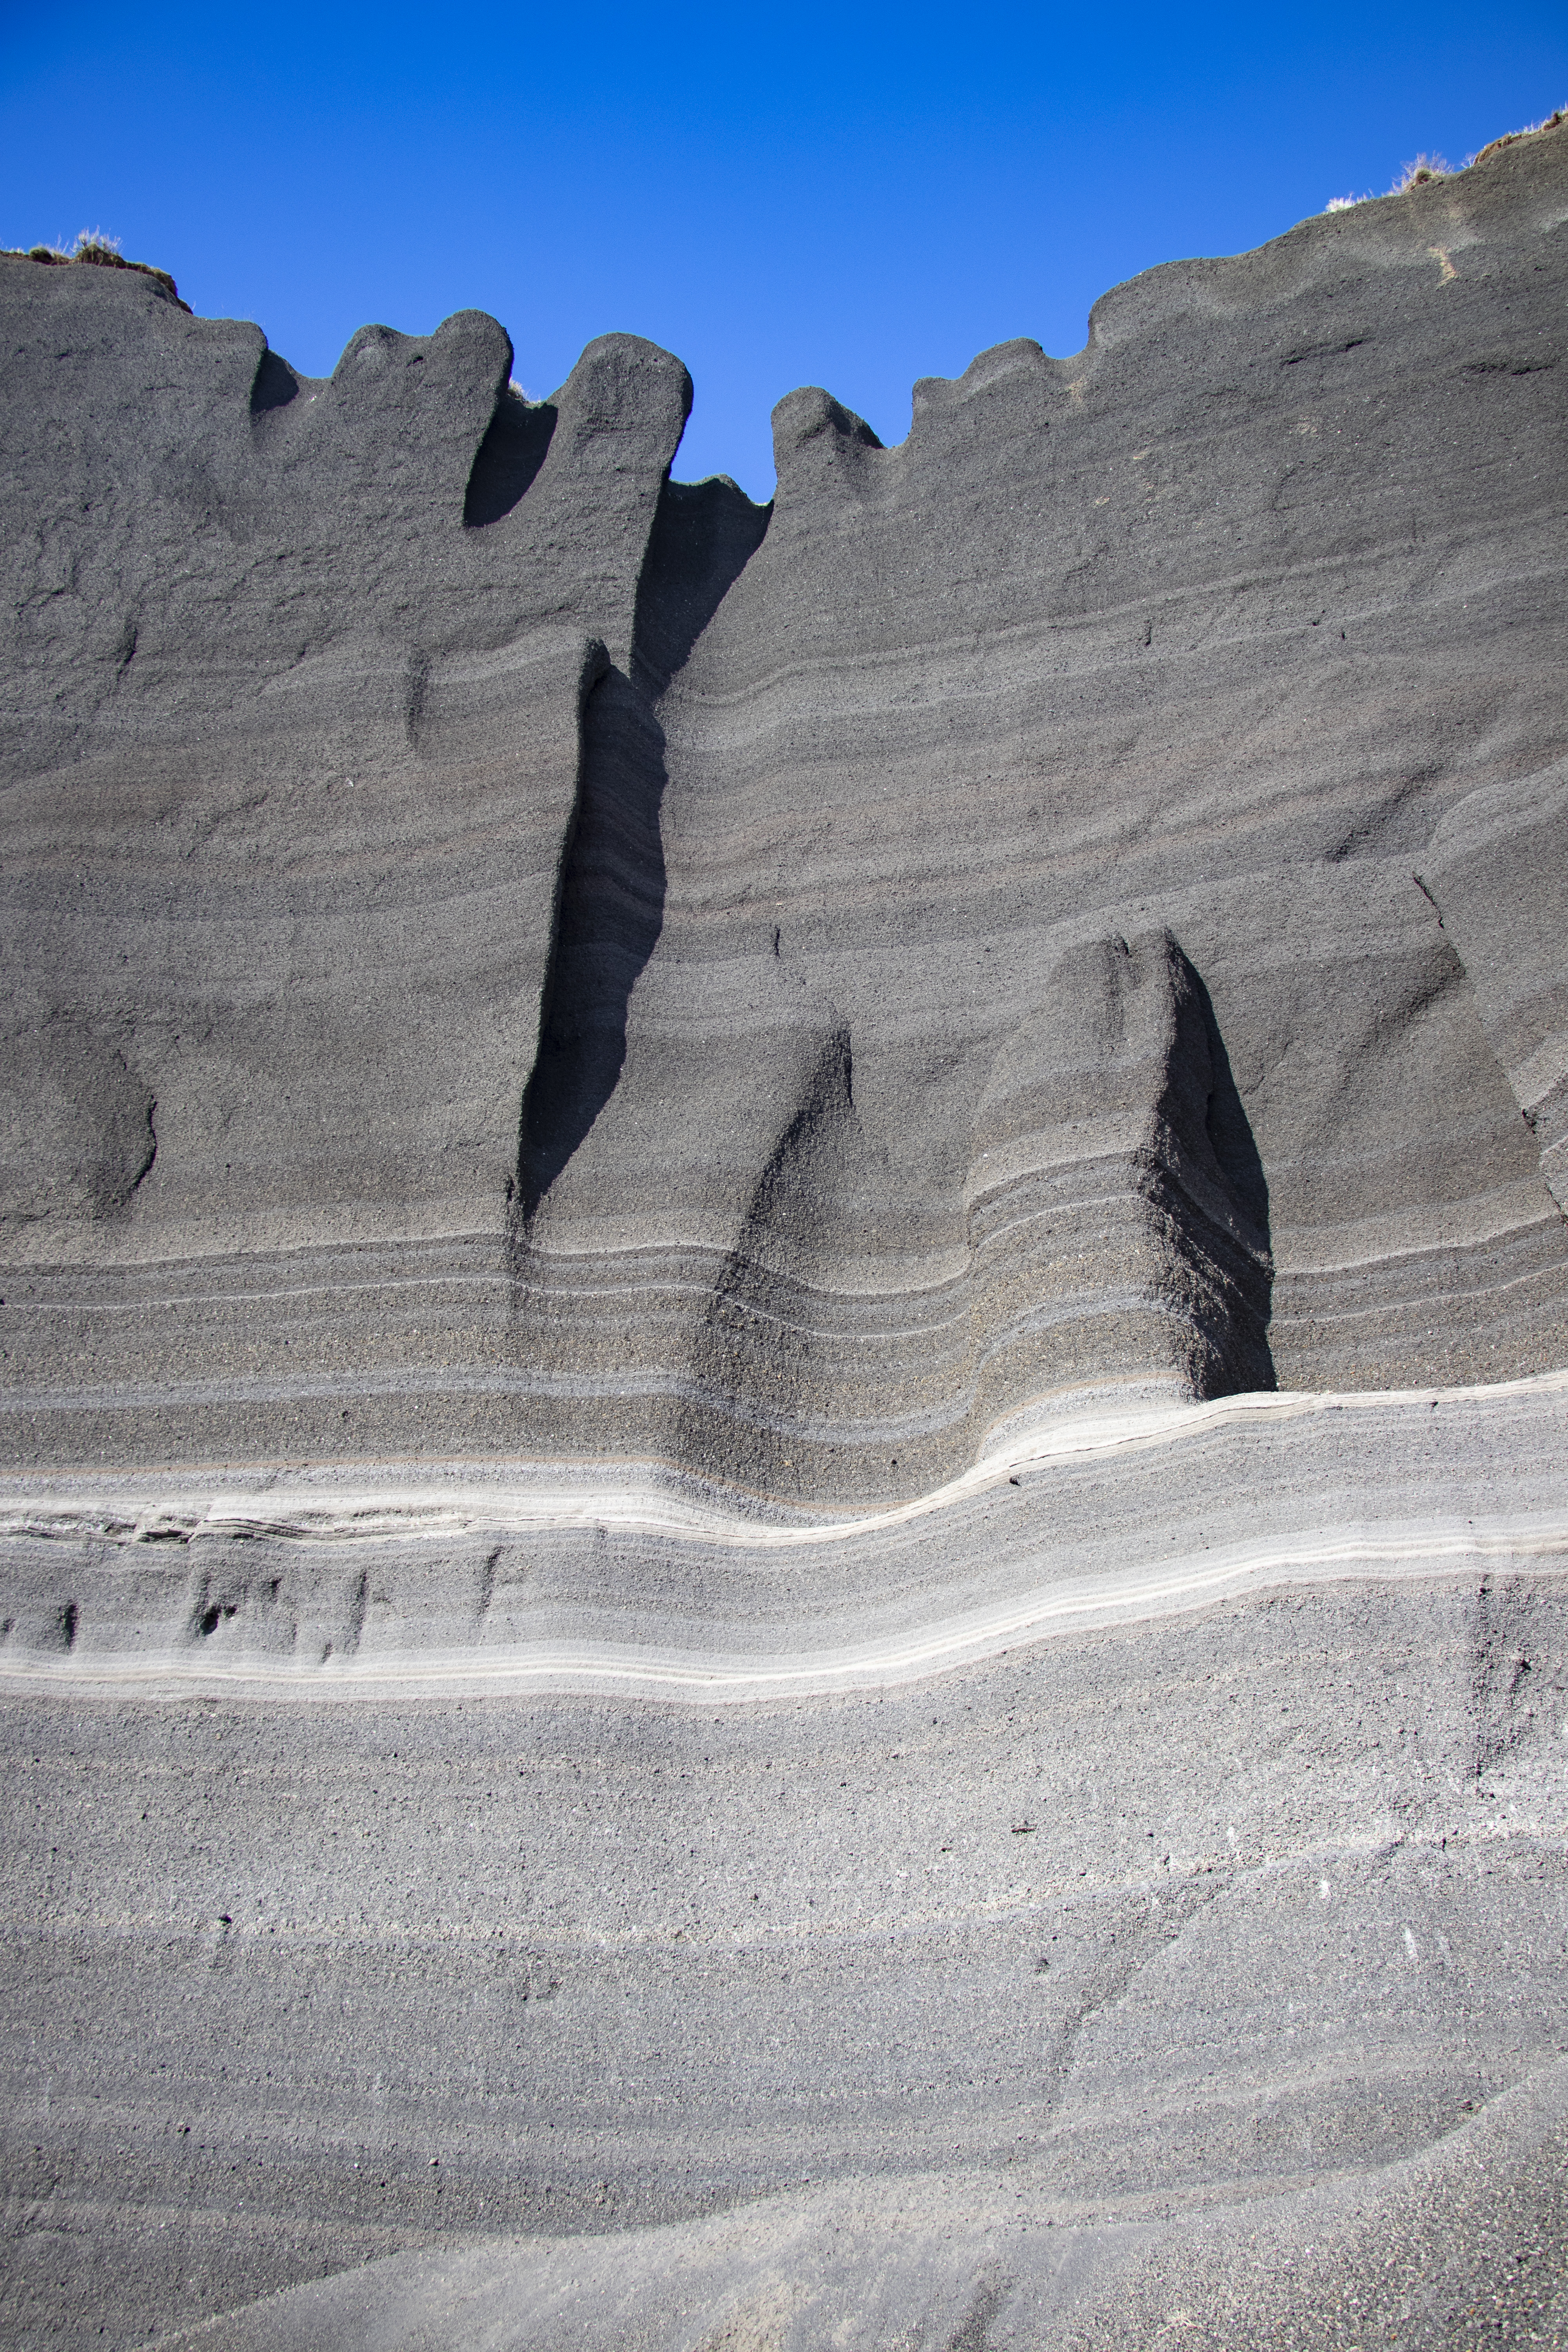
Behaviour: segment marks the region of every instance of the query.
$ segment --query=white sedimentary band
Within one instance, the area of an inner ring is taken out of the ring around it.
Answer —
[[[1475,1440],[1488,1425],[1506,1455],[1514,1415],[1547,1415],[1547,1454],[1568,1405],[1568,1372],[1483,1388],[1329,1396],[1262,1394],[1061,1421],[1017,1432],[960,1478],[912,1502],[856,1517],[763,1520],[723,1494],[654,1465],[452,1465],[446,1477],[411,1476],[407,1465],[225,1476],[12,1477],[0,1491],[0,1559],[58,1550],[81,1559],[84,1616],[104,1558],[174,1564],[174,1556],[292,1559],[302,1575],[342,1573],[343,1554],[443,1561],[510,1541],[622,1538],[652,1555],[677,1549],[733,1563],[742,1584],[713,1591],[701,1631],[677,1609],[685,1640],[658,1639],[658,1600],[627,1584],[621,1610],[569,1590],[552,1596],[548,1638],[489,1630],[457,1639],[425,1570],[391,1637],[303,1653],[262,1643],[221,1654],[191,1637],[188,1577],[164,1578],[157,1627],[130,1649],[106,1626],[102,1641],[37,1654],[0,1650],[0,1676],[140,1685],[195,1681],[345,1696],[459,1684],[490,1690],[590,1691],[698,1701],[783,1698],[908,1683],[1057,1636],[1192,1611],[1288,1585],[1568,1572],[1568,1507],[1508,1510],[1460,1486],[1416,1515],[1395,1491],[1386,1518],[1356,1508],[1344,1489],[1334,1425],[1375,1423],[1396,1452],[1439,1410]],[[1152,1559],[1116,1538],[1064,1557],[1062,1515],[1081,1507],[1058,1490],[1060,1477],[1119,1466],[1140,1486],[1191,1495],[1179,1515],[1189,1528],[1214,1506],[1194,1452],[1216,1439],[1250,1447],[1268,1432],[1290,1433],[1300,1454],[1280,1498],[1260,1485],[1250,1530]],[[967,1556],[980,1530],[965,1509],[1017,1485],[1016,1539],[977,1570]],[[740,1555],[793,1555],[806,1574],[781,1596],[745,1591]],[[918,1586],[887,1575],[886,1540],[914,1543]],[[825,1624],[816,1597],[831,1583],[857,1632]],[[616,1614],[637,1622],[638,1639],[615,1638]]]
[[[467,1535],[600,1527],[764,1550],[852,1541],[919,1520],[1048,1464],[1144,1452],[1209,1433],[1272,1426],[1345,1413],[1388,1415],[1456,1406],[1498,1407],[1516,1400],[1568,1398],[1568,1370],[1509,1381],[1446,1389],[1331,1392],[1259,1392],[1117,1412],[1084,1412],[1028,1425],[1022,1414],[1011,1421],[1005,1437],[963,1475],[909,1502],[858,1514],[768,1520],[753,1516],[763,1497],[736,1496],[726,1507],[723,1489],[665,1464],[609,1462],[347,1465],[307,1469],[268,1465],[216,1474],[175,1469],[135,1474],[24,1473],[0,1477],[0,1541],[23,1536],[142,1543],[205,1534],[310,1541],[446,1539]]]
[[[276,1696],[295,1685],[315,1695],[386,1696],[390,1690],[471,1684],[489,1691],[575,1690],[708,1702],[801,1697],[894,1685],[973,1664],[1051,1636],[1192,1610],[1279,1584],[1461,1576],[1500,1565],[1568,1575],[1567,1511],[1554,1520],[1434,1523],[1394,1533],[1358,1525],[1252,1548],[1236,1547],[1178,1559],[1156,1576],[1108,1577],[1096,1585],[1042,1591],[1005,1612],[938,1620],[894,1642],[764,1658],[603,1644],[536,1643],[510,1650],[335,1659],[308,1668],[256,1656],[227,1665],[190,1652],[156,1656],[108,1653],[76,1661],[23,1661],[0,1666],[0,1683],[13,1679],[144,1685],[177,1682],[260,1684]]]

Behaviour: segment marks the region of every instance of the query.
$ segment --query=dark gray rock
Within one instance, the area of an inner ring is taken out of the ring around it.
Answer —
[[[1543,1174],[1560,1206],[1568,1212],[1568,768],[1561,761],[1552,770],[1468,794],[1440,823],[1423,861],[1423,878],[1464,961],[1489,1044],[1503,1066],[1540,1151]]]
[[[550,401],[523,401],[497,322],[463,312],[426,340],[366,327],[326,382],[301,379],[251,325],[193,319],[158,277],[0,257],[5,694],[0,711],[0,1713],[10,1804],[0,2110],[9,2342],[595,2346],[1440,2344],[1562,2336],[1568,1349],[1568,751],[1564,609],[1568,130],[1226,260],[1172,264],[1105,298],[1075,359],[1016,341],[916,390],[910,436],[892,450],[820,388],[779,404],[777,502],[668,478],[691,391],[674,358],[626,335],[595,342]]]
[[[889,451],[824,392],[793,393],[777,413],[780,494],[771,520],[727,483],[667,483],[689,390],[679,363],[626,337],[595,344],[552,402],[521,403],[494,321],[462,313],[424,342],[367,328],[326,383],[300,381],[248,326],[189,319],[151,278],[4,262],[10,380],[7,536],[16,614],[5,736],[7,941],[16,1007],[5,1220],[22,1385],[4,1443],[22,1462],[253,1453],[650,1453],[769,1492],[851,1504],[949,1477],[1015,1419],[1127,1398],[1506,1378],[1568,1357],[1568,1231],[1548,1185],[1560,1152],[1562,873],[1562,143],[1547,132],[1455,179],[1310,223],[1240,261],[1173,265],[1105,298],[1076,361],[1016,342],[917,391],[910,440]],[[1163,937],[1194,1006],[1135,1083],[1093,976]],[[1058,1037],[1099,1018],[1071,1101],[1047,1102]],[[189,1262],[178,1316],[142,1304],[148,1265]],[[303,1251],[331,1328],[296,1329]],[[91,1328],[95,1394],[138,1402],[87,1408],[73,1329]],[[235,1416],[241,1372],[268,1391]]]

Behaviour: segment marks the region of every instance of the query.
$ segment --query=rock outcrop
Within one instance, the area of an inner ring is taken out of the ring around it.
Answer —
[[[1149,2343],[1178,2302],[1194,2343],[1317,2341],[1351,2281],[1366,2327],[1444,2326],[1510,2228],[1541,2244],[1539,2315],[1566,2307],[1562,2198],[1568,1381],[1568,129],[1228,260],[1171,264],[1104,298],[1074,359],[1010,342],[916,394],[897,449],[819,389],[776,409],[777,499],[669,479],[691,387],[670,354],[606,335],[545,403],[516,393],[503,329],[469,311],[422,340],[366,327],[326,381],[300,378],[251,325],[192,318],[157,275],[0,258],[0,506],[7,580],[0,943],[0,1674],[16,1828],[5,2136],[14,2340],[131,2343],[189,2321],[239,2344]],[[384,2253],[380,2284],[300,2284]],[[1426,2282],[1389,2301],[1388,2244]]]
[[[1562,145],[1548,133],[1454,181],[1306,224],[1259,257],[1170,267],[1105,299],[1077,361],[1015,343],[916,392],[910,437],[890,451],[824,393],[780,404],[776,509],[665,478],[690,397],[679,363],[624,336],[594,345],[553,401],[521,402],[496,323],[462,313],[425,341],[366,329],[326,383],[299,381],[252,327],[189,319],[152,278],[3,264],[11,382],[6,525],[16,616],[5,739],[10,1087],[5,1163],[7,1308],[26,1376],[8,1412],[16,1460],[458,1453],[649,1454],[768,1492],[844,1504],[921,1491],[975,1459],[1002,1426],[1095,1400],[1500,1378],[1568,1361],[1568,1230],[1551,1189],[1563,1131]]]

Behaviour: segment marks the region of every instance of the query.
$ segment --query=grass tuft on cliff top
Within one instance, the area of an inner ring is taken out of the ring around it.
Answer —
[[[153,266],[125,258],[121,249],[121,240],[98,228],[81,230],[69,247],[40,244],[29,248],[4,249],[4,257],[30,259],[45,266],[89,266],[131,270],[152,278],[163,286],[175,301],[180,300],[176,282],[170,273]]]

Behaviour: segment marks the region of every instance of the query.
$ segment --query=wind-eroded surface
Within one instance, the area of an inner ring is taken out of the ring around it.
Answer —
[[[1317,221],[1238,261],[1173,264],[1106,297],[1076,360],[1011,343],[917,391],[910,439],[891,451],[821,392],[780,404],[776,508],[664,479],[690,394],[679,362],[626,336],[594,344],[558,394],[531,409],[505,388],[510,346],[495,321],[465,312],[424,341],[366,328],[326,382],[298,381],[251,326],[192,319],[132,273],[0,262],[10,356],[5,541],[16,604],[3,740],[8,1043],[0,1169],[9,1459],[56,1462],[647,1453],[778,1495],[847,1506],[919,1494],[963,1471],[1018,1413],[1269,1388],[1353,1389],[1509,1378],[1568,1361],[1568,1231],[1559,1203],[1568,1025],[1564,992],[1563,140],[1550,131],[1454,180]]]
[[[668,480],[691,387],[670,354],[607,335],[546,403],[520,399],[497,322],[463,312],[425,340],[364,328],[328,381],[301,380],[251,325],[194,319],[151,277],[0,257],[0,540],[10,593],[0,751],[0,1709],[9,1793],[4,1946],[5,2325],[17,2344],[589,2347],[1421,2343],[1557,2341],[1566,2327],[1563,2053],[1568,2049],[1568,130],[1550,130],[1411,194],[1334,214],[1237,260],[1174,263],[1105,297],[1075,359],[1013,342],[916,390],[910,437],[891,451],[820,389],[780,403],[777,502]]]

